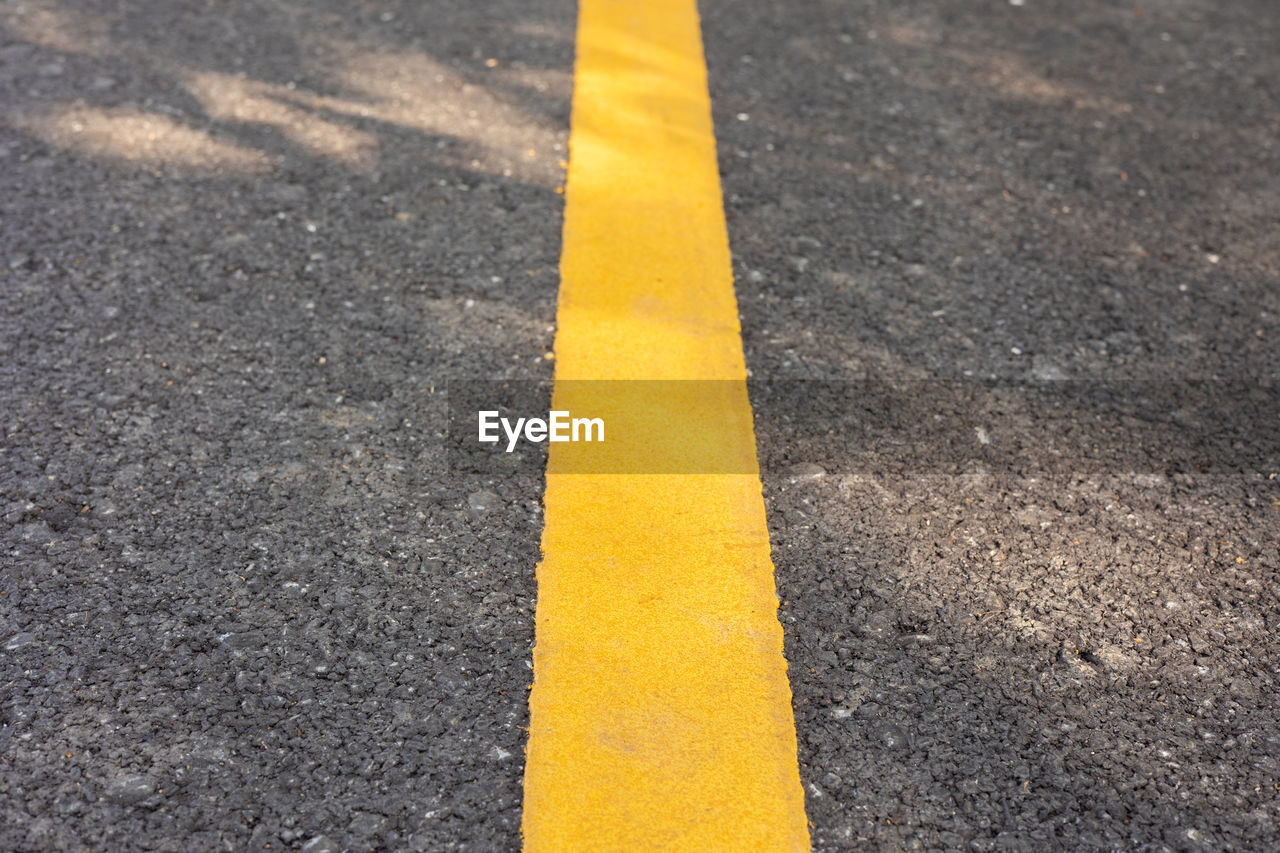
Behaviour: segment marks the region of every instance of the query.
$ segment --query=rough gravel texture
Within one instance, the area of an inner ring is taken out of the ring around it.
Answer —
[[[814,849],[1253,850],[1280,844],[1280,644],[1280,405],[1280,258],[1274,233],[1280,201],[1280,59],[1275,50],[1280,18],[1272,3],[934,2],[703,3],[726,200],[757,419]]]
[[[309,850],[512,848],[517,842],[541,482],[535,469],[498,483],[448,476],[443,451],[446,383],[463,377],[549,376],[563,171],[571,86],[572,4],[124,3],[24,0],[0,4],[0,218],[0,421],[4,436],[0,468],[0,850]]]

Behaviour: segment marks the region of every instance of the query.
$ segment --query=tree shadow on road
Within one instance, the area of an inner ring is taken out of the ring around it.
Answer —
[[[801,759],[816,847],[1170,847],[1267,844],[1278,832],[1273,781],[1280,745],[1274,717],[1277,503],[1277,348],[1280,272],[1273,231],[1276,180],[1274,11],[1264,4],[1181,3],[1177,9],[1099,4],[813,3],[703,6],[722,172],[796,707]]]
[[[546,377],[555,304],[574,10],[567,2],[506,5],[361,3],[101,4],[37,0],[0,9],[0,151],[0,298],[5,306],[0,365],[6,414],[4,620],[23,640],[4,661],[5,787],[12,795],[0,846],[15,849],[197,845],[286,849],[323,834],[335,845],[430,849],[467,842],[486,849],[517,847],[541,471],[527,469],[500,483],[449,477],[442,447],[447,379]]]

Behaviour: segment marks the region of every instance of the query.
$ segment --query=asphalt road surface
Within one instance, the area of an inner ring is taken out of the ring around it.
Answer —
[[[169,3],[3,0],[0,5],[0,777],[0,850],[517,850],[543,482],[536,454],[495,476],[449,464],[447,386],[477,379],[551,379],[576,9],[568,0]],[[1266,1],[702,2],[700,7],[727,217],[813,848],[884,849],[1258,850],[1280,845],[1280,239],[1280,8]]]

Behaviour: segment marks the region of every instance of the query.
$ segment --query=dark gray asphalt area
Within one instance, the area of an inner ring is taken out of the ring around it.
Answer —
[[[0,5],[2,79],[0,409],[4,431],[0,623],[0,850],[506,849],[517,845],[541,483],[538,473],[492,484],[448,477],[443,453],[444,385],[459,378],[550,375],[562,200],[556,192],[567,142],[574,10],[570,3],[95,3],[27,0]]]
[[[518,464],[501,480],[448,469],[442,440],[450,381],[549,377],[573,55],[573,2],[118,2],[0,1],[0,796],[0,850],[516,849],[542,484],[536,464]],[[1248,850],[1280,845],[1280,574],[1280,322],[1280,10],[1268,2],[735,2],[701,3],[728,216],[792,678],[801,764],[815,849]]]
[[[704,0],[703,12],[720,156],[749,366],[765,387],[754,399],[814,848],[1205,850],[1273,849],[1280,844],[1280,709],[1277,692],[1280,615],[1280,346],[1280,10],[1273,3],[915,2],[736,3]]]

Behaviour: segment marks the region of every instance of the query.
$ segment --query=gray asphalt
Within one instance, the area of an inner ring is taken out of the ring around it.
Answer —
[[[1277,699],[1279,478],[1280,190],[1280,15],[1271,3],[888,2],[740,4],[710,0],[702,4],[721,162],[749,366],[760,385],[754,396],[809,814],[815,849],[1252,850],[1280,845],[1280,703]]]
[[[3,325],[3,619],[0,850],[174,850],[391,849],[509,849],[517,844],[541,482],[534,476],[489,484],[450,476],[443,450],[447,381],[474,377],[549,377],[559,246],[561,161],[567,141],[574,9],[571,4],[107,4],[49,2],[4,5]],[[475,510],[468,495],[497,494]]]
[[[476,470],[449,461],[447,387],[481,379],[549,380],[573,56],[574,3],[121,2],[14,0],[0,4],[0,513],[0,850],[516,850],[542,484],[537,455]],[[1280,845],[1280,599],[1280,241],[1280,10],[1268,2],[799,2],[702,2],[704,38],[814,849],[1253,850]]]

